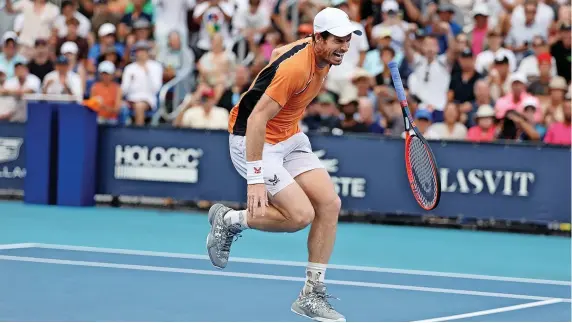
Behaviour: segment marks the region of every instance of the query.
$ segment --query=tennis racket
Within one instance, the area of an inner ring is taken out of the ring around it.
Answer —
[[[405,92],[396,62],[390,62],[389,67],[399,102],[401,106],[404,119],[406,136],[405,141],[405,162],[407,175],[412,192],[418,204],[425,210],[434,210],[440,202],[441,192],[440,177],[437,164],[433,153],[427,141],[422,135],[415,124],[409,110]]]

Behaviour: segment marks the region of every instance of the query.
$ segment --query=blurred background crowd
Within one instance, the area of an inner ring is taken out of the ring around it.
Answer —
[[[321,8],[331,6],[343,9],[364,33],[362,37],[354,35],[342,65],[332,67],[321,93],[308,108],[301,129],[337,135],[355,133],[403,137],[404,124],[388,68],[389,61],[397,61],[415,122],[428,139],[485,142],[498,140],[533,141],[562,145],[571,145],[571,6],[569,0],[99,0],[1,0],[0,27],[2,32],[0,60],[0,120],[26,121],[24,94],[69,95],[98,112],[100,123],[136,126],[162,126],[204,129],[226,129],[229,112],[268,62],[272,49],[312,34],[312,19]]]

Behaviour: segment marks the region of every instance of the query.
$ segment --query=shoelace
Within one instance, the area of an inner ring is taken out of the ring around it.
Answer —
[[[314,297],[315,298],[320,301],[320,304],[325,307],[329,310],[333,310],[333,308],[329,302],[326,300],[329,298],[340,300],[340,299],[332,295],[325,292],[326,290],[325,286],[322,285],[324,284],[319,284],[314,287],[314,289],[311,293]]]
[[[222,251],[229,252],[230,250],[231,244],[239,238],[243,236],[238,233],[239,232],[233,231],[232,227],[227,229],[226,234],[226,239],[224,239],[223,245],[221,249]]]

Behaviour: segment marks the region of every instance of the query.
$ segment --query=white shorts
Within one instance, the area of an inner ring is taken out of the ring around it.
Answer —
[[[268,191],[272,197],[289,185],[294,182],[294,178],[299,175],[310,170],[324,167],[318,157],[313,153],[309,139],[302,131],[286,140],[274,145],[267,143],[264,144],[263,153],[263,164],[264,180]],[[236,169],[241,176],[246,179],[246,141],[244,136],[230,134],[229,139],[229,146],[231,159]]]

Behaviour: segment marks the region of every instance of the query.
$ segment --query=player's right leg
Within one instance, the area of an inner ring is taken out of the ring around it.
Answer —
[[[221,204],[214,204],[209,211],[209,221],[211,225],[211,230],[207,238],[207,248],[212,264],[220,269],[226,267],[228,260],[231,246],[235,238],[245,229],[254,229],[272,232],[295,232],[304,228],[312,222],[315,216],[313,205],[302,189],[283,166],[283,156],[279,146],[271,146],[263,152],[263,158],[265,173],[265,180],[269,198],[269,205],[266,209],[264,216],[254,217],[245,210],[234,210]],[[246,162],[244,156],[244,138],[231,135],[230,142],[231,157],[234,165],[241,176],[246,177]]]

